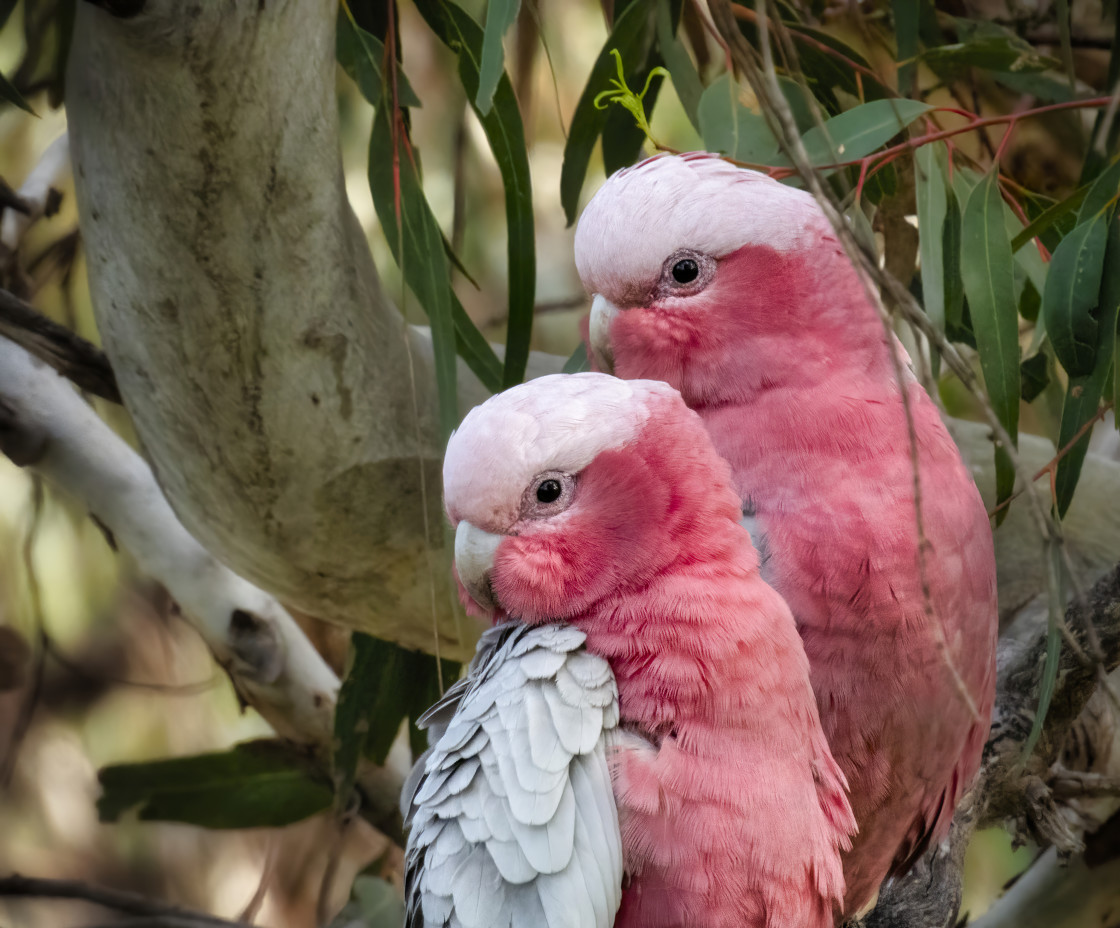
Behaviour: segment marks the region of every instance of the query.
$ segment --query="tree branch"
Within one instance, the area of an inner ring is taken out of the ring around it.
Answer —
[[[328,744],[332,733],[331,712],[339,681],[280,604],[221,565],[177,521],[145,463],[75,393],[66,381],[9,341],[0,338],[0,397],[4,410],[0,446],[17,464],[31,467],[61,489],[78,496],[118,542],[131,552],[144,572],[161,581],[233,679],[240,693],[284,736],[306,743]]]
[[[141,14],[123,21],[89,4],[79,3],[68,73],[67,107],[79,210],[99,331],[133,421],[162,488],[187,529],[233,570],[309,614],[364,629],[411,647],[435,649],[437,621],[443,655],[469,657],[474,635],[461,631],[446,557],[440,497],[440,454],[431,348],[423,333],[407,326],[382,290],[362,230],[348,205],[339,153],[334,24],[333,3],[221,3],[196,8],[169,0],[148,0]],[[483,399],[483,388],[462,368],[460,395],[465,408]]]
[[[137,894],[115,890],[70,880],[33,878],[14,875],[0,878],[0,898],[29,898],[83,901],[126,914],[154,920],[146,924],[189,925],[198,928],[230,928],[244,923],[234,922],[204,913],[152,900]]]
[[[42,314],[7,290],[0,289],[0,335],[17,344],[90,393],[116,403],[121,403],[121,398],[112,369],[105,354],[95,346]]]

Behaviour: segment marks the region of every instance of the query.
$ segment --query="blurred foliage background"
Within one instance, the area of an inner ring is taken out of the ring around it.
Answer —
[[[97,882],[268,925],[311,926],[334,915],[354,892],[354,908],[398,924],[396,903],[378,879],[353,882],[360,871],[400,887],[400,850],[360,821],[342,829],[329,811],[284,829],[209,831],[189,825],[141,822],[133,812],[114,824],[98,822],[98,769],[109,764],[202,753],[270,734],[256,714],[242,712],[232,688],[162,590],[143,579],[81,510],[0,458],[0,873],[19,872]],[[1067,0],[952,0],[919,8],[946,29],[944,47],[967,43],[957,19],[998,25],[1004,40],[983,47],[1005,54],[1012,37],[1045,60],[1042,68],[985,67],[982,57],[962,58],[949,75],[934,59],[904,64],[892,22],[907,4],[811,3],[789,16],[810,23],[818,39],[854,52],[889,85],[900,79],[898,60],[925,101],[990,116],[1108,91],[1114,13],[1097,0],[1073,0],[1068,41],[1057,23]],[[608,20],[627,4],[581,0],[526,0],[505,40],[506,62],[525,127],[537,261],[531,348],[565,356],[575,351],[587,305],[572,260],[572,235],[560,196],[567,132],[592,68],[608,40]],[[455,291],[471,319],[491,341],[506,340],[509,275],[503,179],[456,72],[457,60],[411,3],[396,6],[403,69],[422,106],[409,110],[411,140],[422,157],[424,194],[441,229],[469,275],[451,270]],[[15,188],[66,125],[60,79],[75,1],[0,3],[10,17],[0,34],[0,67],[35,115],[10,102],[0,113],[0,176]],[[1,255],[4,285],[92,341],[96,338],[71,187],[64,187],[58,212],[32,227],[17,256]],[[1033,217],[1081,188],[1096,110],[1062,110],[1022,122],[1000,155],[1004,173]],[[410,320],[425,322],[425,310],[406,287],[371,197],[367,161],[374,110],[340,67],[337,86],[348,192],[388,289]],[[1013,851],[1002,831],[980,834],[970,849],[964,909],[976,917],[1033,854],[1031,847]],[[679,151],[706,147],[673,81],[661,84],[651,121],[651,137]],[[105,915],[78,903],[61,906],[0,900],[0,927],[101,924]],[[1022,429],[1057,438],[1068,379],[1056,369],[1052,351],[1042,363],[1052,386],[1022,408]],[[726,71],[723,53],[689,3],[682,22],[700,78],[710,86]],[[998,126],[954,137],[961,163],[990,164],[1007,127]],[[872,231],[881,251],[887,237],[917,236],[913,201],[879,214]],[[972,401],[951,377],[943,377],[941,396],[953,414],[976,416]],[[346,644],[340,633],[316,628],[317,638],[340,670]],[[601,148],[595,147],[582,202],[604,176]],[[132,437],[122,410],[95,400],[99,410],[122,434]],[[1020,319],[1022,347],[1038,351],[1034,325]],[[732,108],[757,106],[741,87],[732,96]],[[385,4],[351,5],[359,21]],[[485,3],[463,2],[467,12],[484,22]],[[940,114],[944,128],[964,125],[968,117]],[[862,100],[841,94],[836,106],[848,110]],[[891,199],[885,185],[875,202]]]

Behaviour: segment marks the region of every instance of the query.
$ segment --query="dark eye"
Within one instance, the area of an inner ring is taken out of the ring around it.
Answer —
[[[540,503],[547,504],[554,502],[561,497],[563,489],[561,483],[555,479],[546,479],[539,484],[536,491],[536,498]]]
[[[673,279],[679,284],[687,284],[693,282],[698,277],[700,269],[698,264],[693,258],[685,258],[676,262],[673,266],[671,271]]]
[[[574,496],[575,479],[573,475],[560,471],[547,471],[537,475],[527,486],[522,497],[521,517],[531,519],[543,519],[552,517],[564,511],[572,504]]]

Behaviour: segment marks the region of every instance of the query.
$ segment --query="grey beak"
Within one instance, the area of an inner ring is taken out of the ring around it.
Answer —
[[[495,612],[499,606],[493,594],[491,583],[491,574],[494,558],[502,536],[489,533],[466,521],[460,521],[455,532],[455,565],[460,580],[470,596],[480,607],[488,612]]]

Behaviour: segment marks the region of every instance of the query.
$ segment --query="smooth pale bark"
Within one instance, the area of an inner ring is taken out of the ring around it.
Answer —
[[[429,346],[424,335],[407,327],[382,290],[362,231],[346,199],[339,151],[334,58],[335,0],[243,0],[239,2],[150,0],[139,15],[122,20],[86,3],[79,4],[67,81],[67,103],[81,224],[98,327],[147,456],[171,504],[189,531],[236,572],[306,612],[431,650],[437,613],[444,654],[466,655],[475,633],[459,629],[443,541],[439,455]],[[471,406],[484,396],[480,385],[464,373],[463,403]]]

